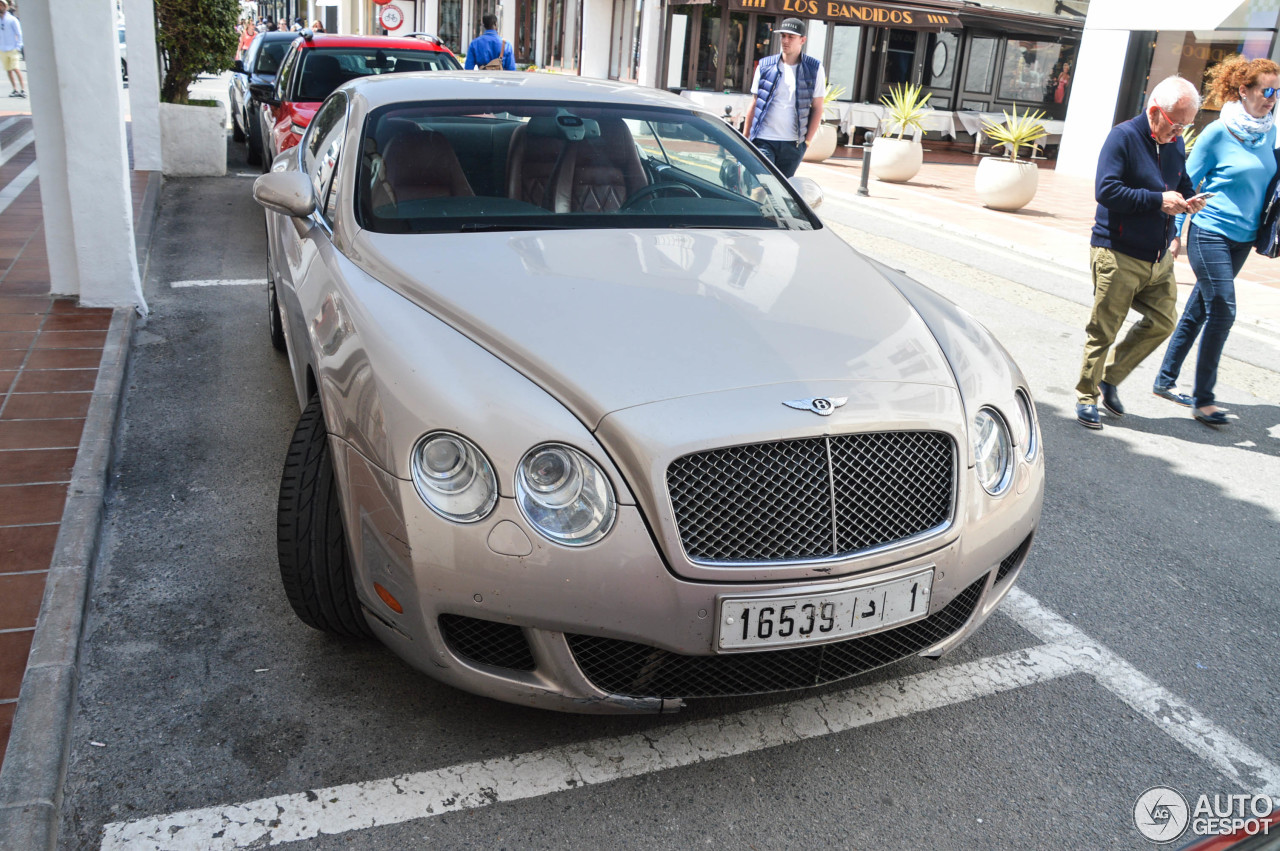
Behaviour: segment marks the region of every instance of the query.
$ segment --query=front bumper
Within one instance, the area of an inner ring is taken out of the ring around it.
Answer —
[[[574,550],[551,544],[529,528],[511,500],[503,497],[492,515],[480,523],[465,527],[442,520],[422,504],[410,483],[391,476],[339,441],[335,458],[345,469],[343,494],[357,587],[376,635],[410,664],[451,686],[509,702],[578,713],[673,712],[685,698],[765,693],[834,682],[913,655],[939,656],[966,639],[990,615],[1023,564],[1039,518],[1043,492],[1043,462],[1022,463],[1020,491],[994,504],[960,505],[956,522],[961,533],[934,550],[833,579],[798,582],[708,582],[676,577],[659,555],[650,530],[635,506],[622,505],[614,530],[598,545]],[[721,596],[816,594],[875,584],[929,566],[936,570],[929,614],[924,620],[823,645],[729,653],[712,651]],[[380,601],[376,582],[404,605],[400,615]]]

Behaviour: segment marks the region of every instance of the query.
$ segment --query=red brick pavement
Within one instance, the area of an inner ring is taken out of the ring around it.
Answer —
[[[0,211],[0,763],[4,756],[74,464],[111,317],[112,309],[78,307],[75,299],[51,297],[38,177]],[[0,158],[21,146],[0,168],[0,206],[8,186],[36,162],[30,117],[0,114],[0,125],[14,117],[15,121],[0,131]],[[150,173],[133,172],[133,203],[136,218],[141,209]]]

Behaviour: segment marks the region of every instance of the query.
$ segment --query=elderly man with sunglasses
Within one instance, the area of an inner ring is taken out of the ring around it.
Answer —
[[[1116,418],[1125,414],[1116,387],[1173,332],[1176,316],[1176,288],[1172,261],[1179,248],[1173,223],[1176,215],[1199,212],[1206,200],[1193,198],[1181,133],[1192,124],[1202,102],[1197,87],[1175,75],[1160,82],[1150,93],[1145,112],[1112,128],[1100,155],[1095,184],[1097,207],[1090,248],[1094,298],[1077,392],[1076,418],[1086,428],[1101,429],[1098,400]],[[1113,347],[1120,328],[1130,308],[1144,317]]]

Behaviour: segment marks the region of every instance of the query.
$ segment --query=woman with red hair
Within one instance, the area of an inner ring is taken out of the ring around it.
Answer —
[[[1159,396],[1192,408],[1192,415],[1202,423],[1218,427],[1230,421],[1216,405],[1214,392],[1219,361],[1236,314],[1235,281],[1254,243],[1257,226],[1271,181],[1277,170],[1275,114],[1280,76],[1280,66],[1269,60],[1233,56],[1209,70],[1209,97],[1222,103],[1220,118],[1207,126],[1198,137],[1187,161],[1188,176],[1197,193],[1214,193],[1203,209],[1192,217],[1187,243],[1188,258],[1196,277],[1196,284],[1168,346],[1153,392]],[[1201,337],[1191,397],[1174,392],[1179,371],[1197,336]],[[1184,216],[1178,216],[1175,234],[1181,235]],[[1176,255],[1181,241],[1175,236],[1171,249]]]

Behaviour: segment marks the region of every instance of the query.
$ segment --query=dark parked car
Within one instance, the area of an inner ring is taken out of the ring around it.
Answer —
[[[248,141],[248,163],[257,164],[262,161],[261,132],[259,125],[260,110],[249,85],[256,83],[274,86],[278,71],[292,41],[299,37],[295,32],[265,32],[258,35],[252,42],[242,60],[236,60],[232,68],[234,72],[229,89],[231,109],[233,138],[237,141]]]

